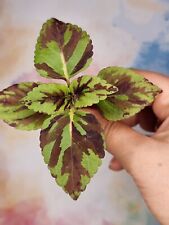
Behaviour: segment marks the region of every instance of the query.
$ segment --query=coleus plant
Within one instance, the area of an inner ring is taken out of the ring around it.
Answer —
[[[0,118],[10,125],[18,129],[25,130],[32,130],[41,129],[40,136],[40,144],[45,162],[56,181],[73,199],[77,199],[82,191],[84,191],[87,185],[101,164],[101,158],[105,156],[104,145],[104,141],[101,127],[95,116],[88,112],[83,110],[85,107],[89,107],[95,105],[105,118],[109,120],[115,121],[130,117],[152,103],[155,97],[161,90],[138,74],[131,70],[119,67],[110,67],[102,69],[97,76],[84,75],[72,80],[75,75],[88,67],[91,61],[93,53],[93,49],[92,42],[88,34],[79,27],[71,24],[62,22],[54,18],[46,21],[43,25],[36,44],[34,61],[36,69],[40,75],[46,78],[59,79],[64,80],[66,84],[56,83],[26,82],[12,85],[0,92]]]

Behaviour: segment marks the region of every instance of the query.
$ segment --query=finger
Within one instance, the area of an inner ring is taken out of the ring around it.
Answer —
[[[113,158],[110,162],[109,167],[110,169],[115,171],[119,171],[123,170],[123,166],[121,164],[117,159]]]
[[[154,102],[152,107],[154,112],[158,118],[162,121],[166,119],[169,115],[169,88],[168,90],[169,84],[169,79],[168,77],[163,75],[159,73],[149,71],[145,71],[136,69],[132,69],[137,73],[142,75],[151,82],[159,87],[163,92],[157,96],[157,97]]]
[[[125,124],[120,122],[111,122],[102,117],[102,116],[98,111],[90,109],[89,111],[93,114],[94,114],[97,119],[100,123],[103,129],[106,144],[106,148],[111,154],[115,156],[116,159],[120,162],[123,167],[129,171],[130,169],[131,162],[136,152],[140,151],[149,140],[149,138],[136,132]]]
[[[156,139],[156,140],[160,140],[160,142],[167,143],[169,143],[169,116],[160,126],[157,130],[156,132],[152,137]]]
[[[127,125],[131,127],[132,127],[138,124],[139,122],[139,118],[138,113],[137,115],[130,117],[126,119],[120,121]]]

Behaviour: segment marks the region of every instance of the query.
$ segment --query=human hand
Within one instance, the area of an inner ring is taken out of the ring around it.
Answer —
[[[99,112],[94,109],[90,110],[97,118],[99,120],[104,132],[107,150],[114,156],[110,164],[110,168],[113,170],[118,171],[124,168],[131,175],[139,189],[148,207],[162,225],[169,225],[169,78],[156,73],[136,70],[140,74],[142,75],[150,81],[160,87],[163,91],[155,100],[150,110],[150,106],[135,116],[126,120],[118,122],[112,122],[108,121],[101,116]],[[154,131],[157,124],[157,119],[162,123],[157,130],[150,136],[146,136],[139,133],[132,129],[131,127],[139,123],[142,128],[149,131]]]

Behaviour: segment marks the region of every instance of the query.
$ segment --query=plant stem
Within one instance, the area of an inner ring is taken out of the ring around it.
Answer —
[[[67,86],[69,87],[70,83],[70,80],[68,79],[66,79]]]

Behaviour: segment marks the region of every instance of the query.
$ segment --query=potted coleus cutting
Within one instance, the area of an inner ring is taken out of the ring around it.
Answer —
[[[77,199],[82,191],[84,191],[87,185],[101,164],[101,158],[105,156],[104,144],[104,140],[99,122],[92,114],[83,109],[94,105],[102,114],[106,119],[114,121],[121,120],[134,115],[153,102],[155,97],[161,90],[138,74],[131,70],[119,67],[110,67],[102,69],[97,76],[84,75],[74,79],[74,76],[88,67],[91,62],[93,51],[93,47],[89,35],[78,26],[62,22],[53,18],[46,21],[43,25],[38,38],[35,51],[34,63],[38,73],[45,78],[60,79],[66,82],[65,84],[57,83],[25,82],[13,85],[0,92],[0,118],[10,125],[18,129],[25,130],[32,130],[41,129],[40,136],[40,144],[45,162],[56,181],[73,199]]]

